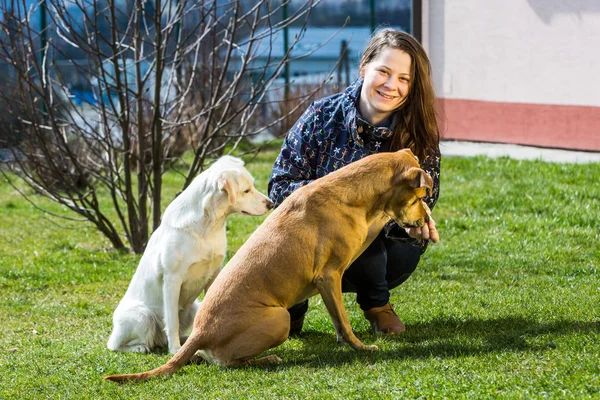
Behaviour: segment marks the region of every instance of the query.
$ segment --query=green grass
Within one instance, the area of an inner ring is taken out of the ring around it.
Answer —
[[[174,376],[140,384],[119,385],[101,381],[109,373],[139,372],[161,365],[170,357],[164,352],[147,355],[114,353],[105,349],[114,308],[125,291],[140,256],[115,252],[87,223],[66,223],[51,219],[24,202],[10,186],[0,182],[0,399],[71,398],[75,399],[302,398],[378,399],[417,398],[600,398],[600,184],[600,164],[566,165],[485,158],[443,159],[441,198],[434,212],[442,240],[428,250],[415,274],[404,284],[392,292],[392,302],[407,325],[407,333],[391,340],[372,335],[351,294],[344,297],[356,336],[381,348],[376,352],[357,352],[336,343],[333,328],[320,298],[312,298],[304,333],[269,352],[283,357],[283,364],[270,368],[227,369],[206,365],[187,366]],[[237,216],[228,221],[230,257],[263,219]],[[248,164],[260,190],[264,191],[275,153],[270,150]],[[176,193],[179,177],[166,178],[167,193]],[[61,207],[46,203],[54,212],[64,212]]]

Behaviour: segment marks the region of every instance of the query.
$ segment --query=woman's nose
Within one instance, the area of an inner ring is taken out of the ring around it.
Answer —
[[[391,89],[395,89],[395,82],[394,78],[390,76],[391,77],[388,77],[384,83],[384,86]]]

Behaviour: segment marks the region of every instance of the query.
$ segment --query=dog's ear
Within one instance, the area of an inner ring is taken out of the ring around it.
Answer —
[[[403,175],[403,179],[407,181],[411,187],[416,188],[420,188],[424,187],[432,191],[433,183],[432,178],[423,170],[419,168],[413,167],[407,170]]]
[[[232,205],[236,203],[236,198],[235,181],[229,172],[224,172],[220,174],[217,180],[219,191],[226,191],[228,195],[229,199],[229,204]]]

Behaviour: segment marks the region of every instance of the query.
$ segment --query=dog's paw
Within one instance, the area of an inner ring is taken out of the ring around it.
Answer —
[[[374,351],[378,350],[378,347],[375,345],[366,345],[362,343],[352,346],[354,350],[363,351]]]
[[[276,355],[271,355],[263,357],[263,363],[265,364],[276,365],[281,363],[282,361],[282,359]]]
[[[363,346],[362,350],[373,351],[379,350],[377,345],[364,345],[364,348]]]
[[[136,345],[131,347],[131,351],[134,352],[146,354],[151,352],[148,346],[141,344],[140,345]]]
[[[228,364],[228,366],[246,367],[253,366],[266,366],[277,365],[282,362],[281,358],[275,355],[269,355],[267,356],[258,358],[244,361],[240,362],[238,361],[234,361]]]

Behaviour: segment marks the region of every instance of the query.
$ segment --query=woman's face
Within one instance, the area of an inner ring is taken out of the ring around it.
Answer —
[[[408,53],[394,48],[384,47],[379,55],[366,64],[361,65],[360,74],[364,79],[359,102],[359,109],[362,117],[372,124],[377,125],[384,123],[405,101],[409,91],[410,84],[411,58]]]

